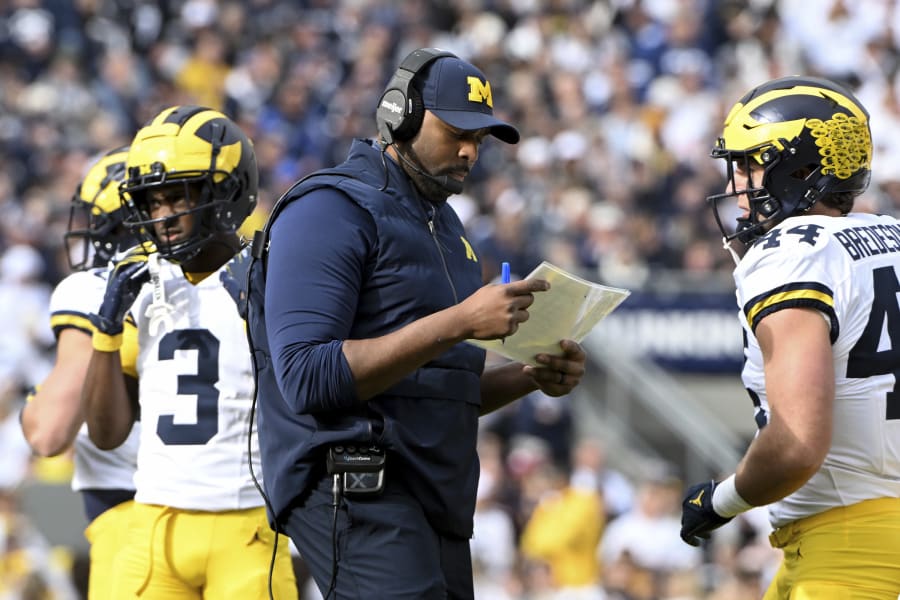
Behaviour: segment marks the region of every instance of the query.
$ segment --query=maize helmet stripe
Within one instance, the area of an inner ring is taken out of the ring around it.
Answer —
[[[122,203],[118,191],[118,184],[124,178],[128,147],[124,146],[113,150],[105,154],[90,167],[78,188],[77,199],[81,201],[92,205],[92,211],[95,215],[101,213],[111,213],[121,208]]]
[[[773,146],[780,151],[784,149],[783,140],[789,141],[800,135],[804,127],[823,132],[819,139],[832,139],[827,130],[839,127],[849,129],[847,135],[860,139],[853,147],[871,146],[867,114],[849,98],[832,90],[800,85],[791,88],[770,90],[744,103],[740,101],[733,107],[725,121],[723,135],[725,148],[734,151],[746,151]],[[802,101],[802,95],[828,99],[836,105],[834,114],[830,120],[804,118],[778,122],[759,120],[754,116],[759,108],[779,99],[787,98],[791,101]],[[843,179],[849,177],[858,167],[871,168],[871,152],[863,156],[858,156],[846,162],[850,163],[850,169],[836,169],[834,174]],[[829,168],[829,156],[836,151],[826,140],[820,150],[824,168]],[[758,163],[762,165],[761,152],[757,151],[751,154]]]

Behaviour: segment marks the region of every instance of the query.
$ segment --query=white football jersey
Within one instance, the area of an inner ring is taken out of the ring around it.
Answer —
[[[89,439],[86,423],[82,425],[74,441],[74,473],[71,487],[76,491],[88,489],[116,489],[135,490],[133,478],[135,472],[140,423],[136,423],[123,445],[111,451],[100,450]],[[77,328],[90,336],[94,329],[89,320],[89,314],[96,312],[101,305],[106,287],[107,269],[103,267],[72,273],[61,281],[53,291],[50,302],[50,322],[54,333],[57,337],[64,328]]]
[[[796,492],[769,506],[771,521],[774,527],[833,508],[879,497],[900,497],[900,294],[900,222],[892,217],[851,212],[847,217],[803,216],[786,219],[750,248],[734,272],[746,341],[743,381],[755,403],[757,423],[761,426],[767,422],[768,412],[762,356],[753,330],[766,315],[784,308],[801,307],[819,309],[830,326],[836,378],[832,445],[820,470]]]
[[[185,509],[216,511],[243,509],[261,506],[263,501],[251,478],[248,453],[248,436],[254,380],[244,321],[239,315],[236,303],[220,281],[221,268],[195,284],[190,283],[175,264],[159,259],[158,280],[145,284],[131,311],[138,333],[138,351],[135,365],[140,384],[139,394],[142,428],[136,477],[136,501]],[[257,436],[254,429],[252,440],[253,471],[262,485]]]

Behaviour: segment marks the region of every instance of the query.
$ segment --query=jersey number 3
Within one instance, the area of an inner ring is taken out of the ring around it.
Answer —
[[[886,416],[887,420],[900,419],[900,305],[897,298],[900,293],[900,285],[893,267],[880,267],[873,271],[874,296],[871,312],[863,333],[849,354],[848,359],[846,376],[850,378],[864,378],[879,375],[894,374],[894,388],[886,395]],[[889,344],[885,346],[881,345],[882,333],[886,330]]]
[[[179,374],[177,381],[177,395],[194,395],[197,400],[196,423],[186,424],[174,422],[174,415],[161,415],[157,424],[157,435],[166,445],[204,445],[218,432],[218,414],[219,392],[215,385],[219,379],[219,340],[206,329],[188,329],[169,332],[160,340],[158,357],[160,361],[174,359],[176,350],[197,350],[197,374]]]

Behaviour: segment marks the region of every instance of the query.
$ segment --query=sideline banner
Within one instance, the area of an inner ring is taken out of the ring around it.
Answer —
[[[694,293],[688,292],[666,293],[635,291],[591,333],[615,351],[634,353],[649,358],[662,367],[675,371],[695,373],[739,373],[743,360],[743,334],[738,318],[738,312],[734,292],[714,292]]]

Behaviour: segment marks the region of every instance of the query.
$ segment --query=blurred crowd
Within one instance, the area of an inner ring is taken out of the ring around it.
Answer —
[[[488,281],[497,274],[501,260],[510,262],[515,275],[524,276],[544,259],[604,283],[637,289],[672,271],[695,283],[728,277],[732,265],[704,199],[722,188],[721,166],[707,157],[729,106],[749,88],[770,78],[790,74],[821,75],[850,85],[869,109],[876,149],[871,189],[856,203],[863,210],[888,212],[900,207],[900,1],[887,0],[405,0],[8,0],[0,3],[0,254],[0,382],[5,391],[0,412],[0,447],[6,448],[0,505],[0,583],[11,566],[13,519],[6,499],[28,474],[14,469],[17,401],[46,374],[54,348],[46,311],[50,288],[69,272],[63,237],[69,218],[69,199],[95,153],[126,144],[146,118],[171,104],[199,104],[225,111],[253,138],[260,167],[260,207],[244,228],[249,233],[262,223],[273,202],[300,176],[342,160],[352,138],[374,136],[374,105],[401,57],[417,47],[439,46],[478,64],[491,81],[496,115],[517,125],[524,139],[516,146],[486,143],[465,193],[450,199],[469,229]],[[618,474],[608,489],[603,470],[582,468],[581,461],[602,456],[602,440],[574,441],[567,428],[550,435],[539,426],[553,408],[537,397],[485,427],[483,487],[474,546],[479,568],[479,597],[490,598],[634,598],[726,598],[756,597],[772,557],[764,546],[765,519],[734,524],[715,551],[697,552],[677,540],[678,474],[647,478]],[[566,527],[582,539],[563,546]]]

